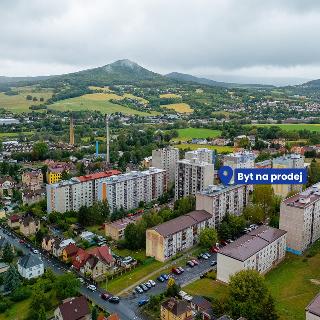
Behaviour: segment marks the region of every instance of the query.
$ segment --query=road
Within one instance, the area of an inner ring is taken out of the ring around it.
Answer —
[[[79,291],[90,300],[104,310],[110,313],[114,312],[118,314],[121,320],[139,320],[143,319],[139,314],[138,301],[143,298],[158,294],[165,291],[167,283],[165,282],[161,283],[156,280],[156,286],[147,291],[142,294],[131,293],[125,297],[121,297],[119,304],[112,304],[100,298],[100,294],[104,291],[99,288],[93,292],[87,288],[88,282],[81,285]],[[171,275],[181,287],[199,279],[200,275],[213,268],[210,266],[211,260],[216,260],[216,255],[212,255],[210,259],[200,261],[199,265],[192,268],[185,266],[181,266],[184,268],[185,272],[180,275]],[[58,260],[42,252],[40,255],[44,263],[45,268],[50,268],[57,274],[62,274],[69,271],[64,264]],[[30,249],[26,247],[26,245],[19,242],[20,239],[10,231],[11,235],[4,233],[2,228],[0,225],[0,236],[5,238],[18,249],[19,249],[25,254],[31,253]]]

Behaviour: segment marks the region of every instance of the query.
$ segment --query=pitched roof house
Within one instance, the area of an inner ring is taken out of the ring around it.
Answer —
[[[22,277],[26,278],[27,279],[35,278],[41,276],[44,272],[44,265],[42,260],[35,255],[30,253],[30,254],[24,256],[20,258],[17,265],[18,265],[18,271]]]
[[[63,303],[58,306],[54,312],[54,319],[57,320],[87,320],[91,319],[91,314],[88,303],[85,297],[83,296],[79,296],[81,297],[75,297],[64,300]]]
[[[79,249],[75,244],[71,243],[65,247],[62,251],[62,260],[65,262],[67,262],[71,260],[77,253]]]

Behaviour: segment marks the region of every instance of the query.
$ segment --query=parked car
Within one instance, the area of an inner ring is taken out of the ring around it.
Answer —
[[[152,287],[155,287],[156,285],[155,281],[151,280],[147,281],[150,283]]]
[[[100,296],[102,299],[108,301],[111,296],[110,294],[106,293],[102,293]]]
[[[197,260],[193,259],[191,260],[194,265],[199,265],[199,262]]]
[[[143,284],[141,284],[139,285],[142,290],[144,291],[148,291],[148,288]]]
[[[208,260],[209,257],[204,253],[203,252],[202,257],[203,259]]]
[[[235,242],[231,239],[228,239],[227,241],[228,243],[232,243]]]
[[[191,267],[194,267],[195,264],[190,260],[189,261],[188,260],[186,264]]]
[[[142,291],[141,287],[137,286],[135,289],[135,292],[141,294],[143,293],[143,289]]]
[[[148,298],[144,298],[138,301],[138,306],[140,307],[148,303],[149,301],[149,299]]]
[[[162,277],[166,280],[170,279],[168,278],[170,277],[166,274],[161,274]]]
[[[205,254],[209,259],[211,256],[211,254],[207,252]]]
[[[212,248],[212,252],[218,253],[220,251],[219,247],[216,246]]]
[[[173,267],[172,270],[173,273],[179,275],[181,274],[181,272],[177,267]]]
[[[111,303],[116,304],[118,304],[120,302],[120,298],[116,296],[111,296],[113,297],[110,297],[108,301]]]
[[[83,278],[79,277],[80,278],[77,278],[81,284],[84,284],[85,282]]]
[[[33,253],[35,254],[39,254],[39,250],[35,249],[33,249]]]
[[[94,292],[95,291],[97,290],[96,286],[95,286],[91,284],[87,286],[88,289]]]
[[[210,265],[213,266],[217,265],[217,261],[213,260],[213,262],[212,260]]]
[[[22,239],[20,239],[19,242],[20,244],[24,244],[26,242]]]
[[[224,240],[221,240],[220,243],[225,246],[226,245],[228,244],[228,241]]]
[[[149,289],[151,289],[152,285],[148,282],[144,283],[144,285]]]
[[[178,270],[182,273],[185,271],[182,267],[177,267]]]
[[[156,279],[160,282],[164,282],[166,280],[161,276],[160,276]]]

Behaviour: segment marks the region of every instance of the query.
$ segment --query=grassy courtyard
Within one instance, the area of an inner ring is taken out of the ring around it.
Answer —
[[[274,298],[277,311],[281,320],[301,320],[305,319],[305,308],[320,290],[320,240],[312,248],[302,256],[298,256],[288,253],[284,261],[266,275],[266,282]],[[228,287],[213,280],[209,279],[201,279],[185,287],[185,291],[194,295],[202,295],[214,298],[221,298],[228,295]],[[307,256],[311,250],[317,254],[311,257]]]

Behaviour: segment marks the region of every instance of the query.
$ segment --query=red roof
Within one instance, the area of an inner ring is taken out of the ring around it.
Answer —
[[[90,315],[90,311],[87,300],[84,296],[68,299],[62,303],[59,307],[62,317],[63,320],[77,320],[82,319],[86,316]]]
[[[19,221],[21,217],[18,215],[14,214],[10,216],[9,219],[12,223],[14,222],[18,222]]]
[[[76,255],[79,249],[75,244],[72,243],[68,245],[64,248],[64,251],[66,251],[68,257],[71,257]]]
[[[88,253],[93,255],[97,257],[101,260],[106,262],[110,264],[111,263],[113,262],[113,258],[111,252],[111,251],[107,245],[104,245],[100,247],[96,247],[88,250]]]
[[[81,248],[80,248],[76,254],[73,258],[72,263],[75,268],[79,270],[85,263],[90,256],[86,251]]]
[[[86,175],[77,177],[81,183],[82,182],[83,182],[97,179],[110,177],[111,176],[121,174],[121,172],[117,170],[110,170],[108,171],[100,172]]]

